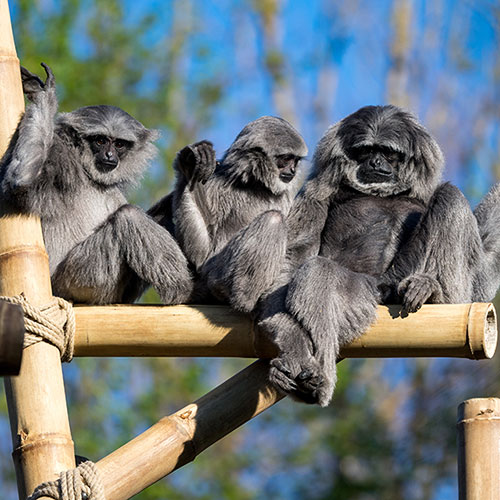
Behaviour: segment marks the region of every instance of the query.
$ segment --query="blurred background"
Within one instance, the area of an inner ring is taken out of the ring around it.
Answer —
[[[500,176],[500,3],[492,0],[327,0],[141,0],[11,0],[10,5],[18,56],[25,67],[41,74],[40,61],[50,64],[56,76],[62,112],[85,105],[105,103],[120,106],[151,128],[161,128],[160,156],[131,199],[146,208],[169,191],[173,179],[171,164],[175,152],[188,143],[205,138],[213,142],[220,157],[246,123],[264,114],[282,115],[294,124],[309,144],[310,155],[327,126],[366,104],[394,103],[414,111],[442,146],[447,160],[445,178],[460,186],[473,205]],[[455,426],[457,404],[470,397],[500,396],[498,356],[492,361],[445,360],[346,360],[339,365],[339,382],[331,407],[324,409],[283,401],[203,453],[196,461],[134,497],[143,500],[164,499],[243,500],[252,499],[445,500],[457,498]],[[190,403],[249,363],[245,360],[189,359],[103,359],[77,359],[64,368],[71,423],[77,453],[96,461],[161,418]],[[0,491],[4,500],[17,499],[5,398],[0,396]]]

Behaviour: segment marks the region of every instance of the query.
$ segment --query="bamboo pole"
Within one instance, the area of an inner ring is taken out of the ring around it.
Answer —
[[[23,311],[20,306],[3,301],[0,301],[0,376],[9,376],[18,375],[20,369],[22,357],[24,337],[25,332]]]
[[[59,472],[75,466],[73,443],[71,437],[66,404],[59,350],[43,341],[25,349],[19,377],[5,380],[14,451],[13,454],[20,498],[24,499],[40,482],[55,479]],[[49,301],[52,296],[48,260],[44,246],[39,218],[34,217],[1,214],[0,223],[0,295],[16,295],[23,291],[32,303],[40,305]],[[2,111],[2,119],[0,123],[0,145],[5,148],[24,107],[18,60],[15,52],[7,0],[0,0],[0,104]]]
[[[459,500],[500,500],[500,398],[478,398],[465,401],[458,407],[458,466]]]
[[[170,416],[164,418],[140,435],[98,462],[97,466],[104,485],[106,500],[126,500],[173,471],[191,461],[206,448],[241,425],[271,406],[283,397],[267,383],[268,363],[260,359],[194,403],[187,406]]]
[[[79,306],[75,308],[77,328],[75,342],[75,356],[199,356],[272,357],[275,353],[272,346],[259,345],[256,353],[253,325],[249,317],[222,306]],[[476,304],[424,305],[420,311],[405,318],[398,316],[399,307],[393,306],[379,306],[378,320],[361,338],[341,350],[342,357],[458,357],[477,359],[491,358],[495,351],[497,339],[496,314],[492,304],[474,303]]]

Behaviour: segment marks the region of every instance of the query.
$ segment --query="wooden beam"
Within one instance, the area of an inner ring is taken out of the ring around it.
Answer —
[[[500,499],[500,398],[478,398],[467,400],[458,407],[458,466],[459,500],[487,500]]]
[[[6,379],[6,392],[11,427],[19,495],[23,500],[42,482],[55,479],[62,470],[70,469],[75,466],[74,449],[69,425],[59,351],[56,347],[44,342],[40,342],[25,349],[19,377]],[[23,292],[34,305],[41,305],[50,301],[52,297],[48,259],[44,246],[39,218],[16,215],[6,215],[3,211],[0,215],[0,295],[12,296]],[[0,108],[2,112],[0,123],[0,155],[4,151],[24,109],[24,105],[19,66],[14,46],[7,0],[0,0]]]
[[[75,308],[76,321],[75,356],[174,356],[273,357],[275,353],[272,346],[258,345],[258,355],[254,343],[254,327],[249,317],[236,312],[225,306],[165,306],[117,305],[113,306],[79,306]],[[377,322],[360,338],[340,351],[343,357],[459,357],[475,359],[491,358],[495,351],[497,339],[496,314],[492,304],[474,303],[475,304],[425,305],[416,313],[401,319],[399,306],[379,306]]]

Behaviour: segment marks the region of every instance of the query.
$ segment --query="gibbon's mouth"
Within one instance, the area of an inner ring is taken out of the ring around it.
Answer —
[[[109,172],[116,168],[118,166],[118,162],[112,162],[102,161],[97,164],[97,166],[98,170],[106,172]]]
[[[292,181],[295,176],[293,174],[287,173],[281,173],[279,176],[280,180],[284,182],[284,183],[288,183]]]
[[[390,173],[370,171],[371,172],[358,172],[357,177],[356,175],[358,181],[363,184],[386,183],[391,181],[393,177],[393,173],[391,171]]]

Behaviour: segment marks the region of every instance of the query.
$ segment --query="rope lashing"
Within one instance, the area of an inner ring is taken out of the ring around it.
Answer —
[[[25,333],[24,348],[42,341],[46,341],[57,347],[61,353],[61,360],[64,362],[70,362],[73,356],[75,325],[75,318],[72,304],[59,297],[54,297],[50,303],[39,307],[34,306],[28,301],[22,292],[20,295],[11,297],[4,296],[0,296],[0,300],[4,300],[11,303],[20,305],[23,309],[26,334]]]
[[[45,482],[36,487],[33,493],[29,496],[27,500],[36,500],[43,497],[48,497],[57,500],[105,500],[104,489],[96,465],[90,461],[85,461],[76,468],[61,472],[59,479],[55,481]]]

